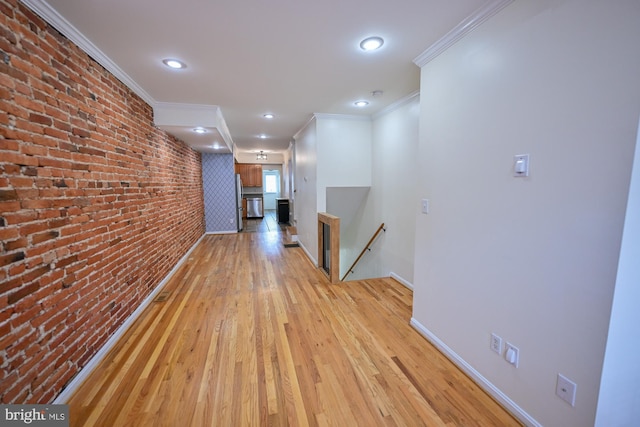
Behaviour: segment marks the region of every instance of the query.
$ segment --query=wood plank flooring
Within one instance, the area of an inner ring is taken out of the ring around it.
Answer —
[[[275,210],[265,210],[263,218],[252,218],[243,220],[243,232],[271,232],[284,231],[287,226],[283,224],[278,223],[277,218],[277,214]]]
[[[166,301],[152,303],[70,400],[71,426],[451,426],[509,426],[521,425],[408,325],[411,314],[411,292],[390,278],[332,284],[314,268],[300,248],[285,248],[281,242],[285,233],[273,232],[207,236],[163,289],[169,292]]]

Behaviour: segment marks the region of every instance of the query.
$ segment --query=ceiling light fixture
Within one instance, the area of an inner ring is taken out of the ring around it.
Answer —
[[[268,137],[264,134],[262,134],[258,136],[260,137],[258,138],[262,139],[266,139]]]
[[[275,117],[274,114],[268,113],[267,113],[263,115],[264,118],[269,119],[273,119]]]
[[[267,153],[266,155],[263,151],[259,151],[261,152],[257,153],[256,160],[267,160]]]
[[[358,107],[364,107],[368,105],[369,103],[370,102],[363,100],[361,100],[354,103],[354,105]]]
[[[371,37],[364,39],[360,44],[360,48],[366,51],[372,51],[380,48],[384,44],[384,40],[380,37]]]
[[[197,127],[192,130],[196,133],[201,134],[207,133],[207,130],[205,128],[201,127]]]
[[[178,60],[174,59],[164,59],[162,62],[167,66],[173,69],[182,69],[186,68],[186,64]]]

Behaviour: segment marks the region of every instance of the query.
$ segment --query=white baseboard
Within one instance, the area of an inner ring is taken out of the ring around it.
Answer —
[[[390,272],[390,277],[397,281],[407,288],[413,291],[415,289],[414,288],[413,284],[407,281],[403,278],[396,274],[392,272]]]
[[[318,267],[318,263],[316,259],[314,258],[301,241],[298,240],[298,244],[300,248],[301,247],[307,256],[314,266]]]
[[[174,273],[178,270],[206,235],[201,236],[198,240],[176,264],[173,268],[156,287],[142,302],[138,307],[115,332],[91,359],[86,364],[66,387],[56,398],[52,404],[66,404],[74,393],[87,378],[97,367],[104,358],[142,313],[153,300],[166,284]]]
[[[230,230],[226,231],[220,231],[210,232],[206,232],[205,235],[211,235],[230,234],[235,234],[240,233],[236,230]]]
[[[413,328],[430,342],[451,361],[470,377],[485,391],[495,399],[506,409],[528,427],[541,427],[543,426],[521,408],[505,394],[483,376],[450,348],[435,335],[414,318],[409,322]]]

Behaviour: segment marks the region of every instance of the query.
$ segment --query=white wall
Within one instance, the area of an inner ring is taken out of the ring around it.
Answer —
[[[596,421],[596,426],[601,427],[637,425],[640,418],[640,330],[640,312],[638,308],[640,304],[640,252],[640,125],[639,123],[634,163],[628,201],[618,270],[600,389]]]
[[[353,280],[374,277],[381,277],[376,266],[365,266],[366,260],[375,257],[379,251],[369,252],[345,278],[346,273],[365,246],[374,230],[378,214],[369,208],[369,203],[371,187],[329,187],[326,191],[326,212],[336,216],[340,218],[340,255],[339,276],[348,280]],[[369,236],[364,235],[369,232]]]
[[[316,114],[318,142],[318,212],[326,212],[340,217],[340,278],[344,275],[347,269],[355,259],[362,246],[358,247],[357,234],[359,228],[350,226],[356,216],[359,224],[370,222],[373,214],[364,211],[364,198],[368,192],[372,181],[372,122],[370,116],[357,116]]]
[[[317,203],[318,198],[317,169],[317,146],[316,123],[313,119],[307,126],[297,133],[295,137],[295,172],[294,176],[295,200],[294,207],[299,243],[316,265],[318,260],[317,247],[318,243],[317,234],[317,214],[318,210]]]
[[[393,275],[409,285],[413,278],[413,261],[415,222],[414,210],[417,169],[419,96],[412,94],[378,115],[373,120],[369,117],[325,115],[315,115],[315,128],[308,127],[296,137],[296,150],[303,148],[305,155],[313,155],[312,144],[314,129],[316,133],[317,157],[317,204],[319,213],[324,211],[341,217],[341,233],[340,276],[342,277],[382,222],[386,224],[387,232],[380,235],[372,248],[359,263],[354,273],[347,276],[349,280]],[[309,188],[302,178],[304,167],[296,166],[296,181]],[[302,244],[311,251],[310,245],[318,241],[301,235]],[[295,205],[300,206],[300,188],[297,189]],[[304,218],[310,230],[311,218]],[[313,213],[305,207],[304,215]],[[306,164],[311,165],[311,161],[306,158]]]
[[[283,186],[281,190],[281,197],[289,199],[289,221],[291,225],[295,226],[296,221],[295,218],[295,188],[294,184],[295,168],[295,140],[292,139],[288,148],[283,154],[283,169],[282,178]]]
[[[415,223],[415,211],[417,176],[418,150],[419,97],[417,93],[409,96],[374,117],[372,131],[372,186],[365,199],[353,215],[346,231],[347,235],[345,241],[351,242],[351,246],[341,248],[341,277],[345,273],[380,225],[384,222],[386,231],[381,233],[358,263],[354,271],[347,276],[347,280],[356,280],[365,278],[393,276],[410,286],[413,282]]]
[[[593,426],[622,233],[640,103],[640,57],[637,45],[640,35],[640,3],[636,0],[544,1],[516,1],[422,68],[418,197],[431,199],[430,215],[420,214],[418,200],[413,204],[416,217],[414,325],[445,345],[451,353],[508,398],[517,410],[546,426]],[[489,336],[493,331],[520,348],[520,365],[517,369],[489,350]],[[575,408],[554,395],[557,373],[562,373],[578,384]],[[513,155],[531,154],[531,177],[512,178]]]
[[[316,114],[317,127],[318,185],[318,210],[323,213],[326,209],[326,188],[331,187],[356,187],[371,186],[372,144],[372,130],[370,116],[348,116],[324,115]]]
[[[384,221],[386,230],[383,236],[378,257],[366,261],[379,266],[379,276],[393,275],[408,283],[412,283],[414,278],[415,211],[416,203],[416,190],[418,179],[418,129],[420,106],[419,96],[415,94],[407,98],[401,105],[389,112],[375,118],[373,129],[374,140],[373,161],[373,184],[372,193],[374,201],[374,211],[379,212],[376,227]]]

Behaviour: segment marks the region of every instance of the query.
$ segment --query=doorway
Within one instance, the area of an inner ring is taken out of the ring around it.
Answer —
[[[279,169],[268,169],[263,166],[263,204],[265,212],[268,211],[276,211],[276,198],[279,198],[281,193],[281,175]]]

